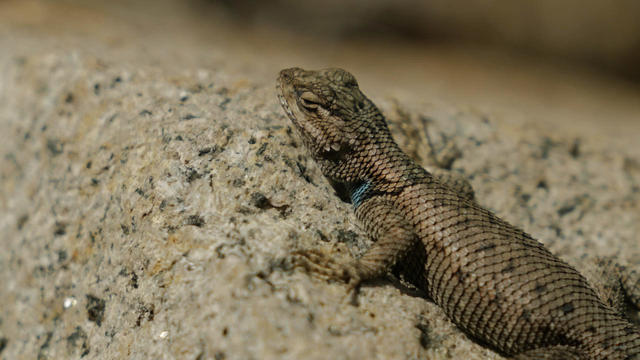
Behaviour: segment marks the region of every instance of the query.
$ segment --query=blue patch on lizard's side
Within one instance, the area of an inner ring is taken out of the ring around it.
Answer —
[[[371,181],[363,181],[363,182],[356,184],[350,188],[350,195],[351,201],[355,208],[359,207],[360,204],[371,196],[370,190],[371,186]]]

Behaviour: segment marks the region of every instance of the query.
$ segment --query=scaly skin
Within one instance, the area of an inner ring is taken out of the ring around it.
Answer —
[[[462,191],[455,182],[447,182],[447,177],[436,177],[411,160],[394,142],[381,111],[360,91],[354,76],[341,69],[310,71],[294,68],[281,71],[277,83],[278,95],[282,106],[300,134],[305,145],[341,198],[354,204],[356,215],[375,242],[361,258],[342,262],[322,252],[310,250],[296,252],[299,265],[333,278],[344,280],[353,288],[363,281],[385,275],[393,268],[400,268],[407,279],[430,297],[460,329],[506,356],[527,359],[640,359],[640,330],[611,306],[603,301],[580,273],[550,252],[539,242],[480,206],[469,191]],[[623,278],[632,299],[638,300],[639,273],[631,272]]]

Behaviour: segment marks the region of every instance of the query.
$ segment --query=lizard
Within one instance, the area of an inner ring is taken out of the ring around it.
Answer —
[[[384,116],[374,103],[362,93],[354,76],[345,70],[332,68],[316,71],[291,68],[280,71],[275,90],[282,108],[297,130],[304,145],[340,198],[352,204],[357,218],[374,243],[358,258],[339,259],[326,252],[310,249],[293,251],[295,265],[330,278],[346,282],[350,291],[355,290],[365,281],[391,274],[393,269],[400,269],[408,281],[443,309],[448,318],[473,339],[507,357],[519,359],[640,359],[640,329],[627,318],[573,267],[553,254],[530,235],[501,219],[478,203],[469,184],[454,177],[427,171],[402,151],[392,137]],[[610,267],[620,278],[618,283],[634,305],[640,308],[640,273],[621,266]]]

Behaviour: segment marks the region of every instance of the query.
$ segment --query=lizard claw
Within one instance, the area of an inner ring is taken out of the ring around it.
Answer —
[[[337,280],[350,284],[356,276],[352,266],[345,262],[336,260],[330,255],[327,252],[315,249],[308,249],[306,250],[298,250],[291,253],[294,267],[302,267],[309,272],[317,274],[328,279]]]
[[[357,306],[357,300],[362,279],[357,270],[356,263],[350,259],[338,259],[324,251],[312,249],[306,250],[298,250],[291,253],[293,260],[293,267],[303,267],[309,272],[319,275],[324,278],[332,280],[338,280],[347,284],[347,291],[345,297],[352,305]]]

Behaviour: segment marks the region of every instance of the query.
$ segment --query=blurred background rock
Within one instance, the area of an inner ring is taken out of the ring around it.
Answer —
[[[451,43],[486,46],[517,53],[589,65],[636,81],[640,81],[640,2],[629,0],[600,1],[594,0],[551,0],[529,1],[496,0],[488,1],[470,0],[454,2],[443,0],[422,1],[418,0],[358,0],[344,1],[336,0],[314,1],[279,0],[256,1],[248,0],[212,1],[208,4],[223,6],[239,22],[253,25],[276,24],[284,28],[334,40],[373,38],[375,42],[412,40],[418,43]]]
[[[562,0],[518,1],[501,0],[485,1],[350,0],[301,1],[289,0],[222,0],[94,1],[0,0],[0,58],[65,49],[92,54],[105,61],[123,59],[133,63],[144,63],[167,68],[197,68],[220,69],[230,76],[238,75],[269,83],[280,69],[291,66],[314,68],[338,66],[354,72],[366,89],[404,98],[408,104],[418,101],[442,101],[471,107],[494,115],[500,114],[516,121],[530,121],[617,138],[636,144],[635,134],[640,132],[640,23],[640,3],[631,0],[595,1]]]

